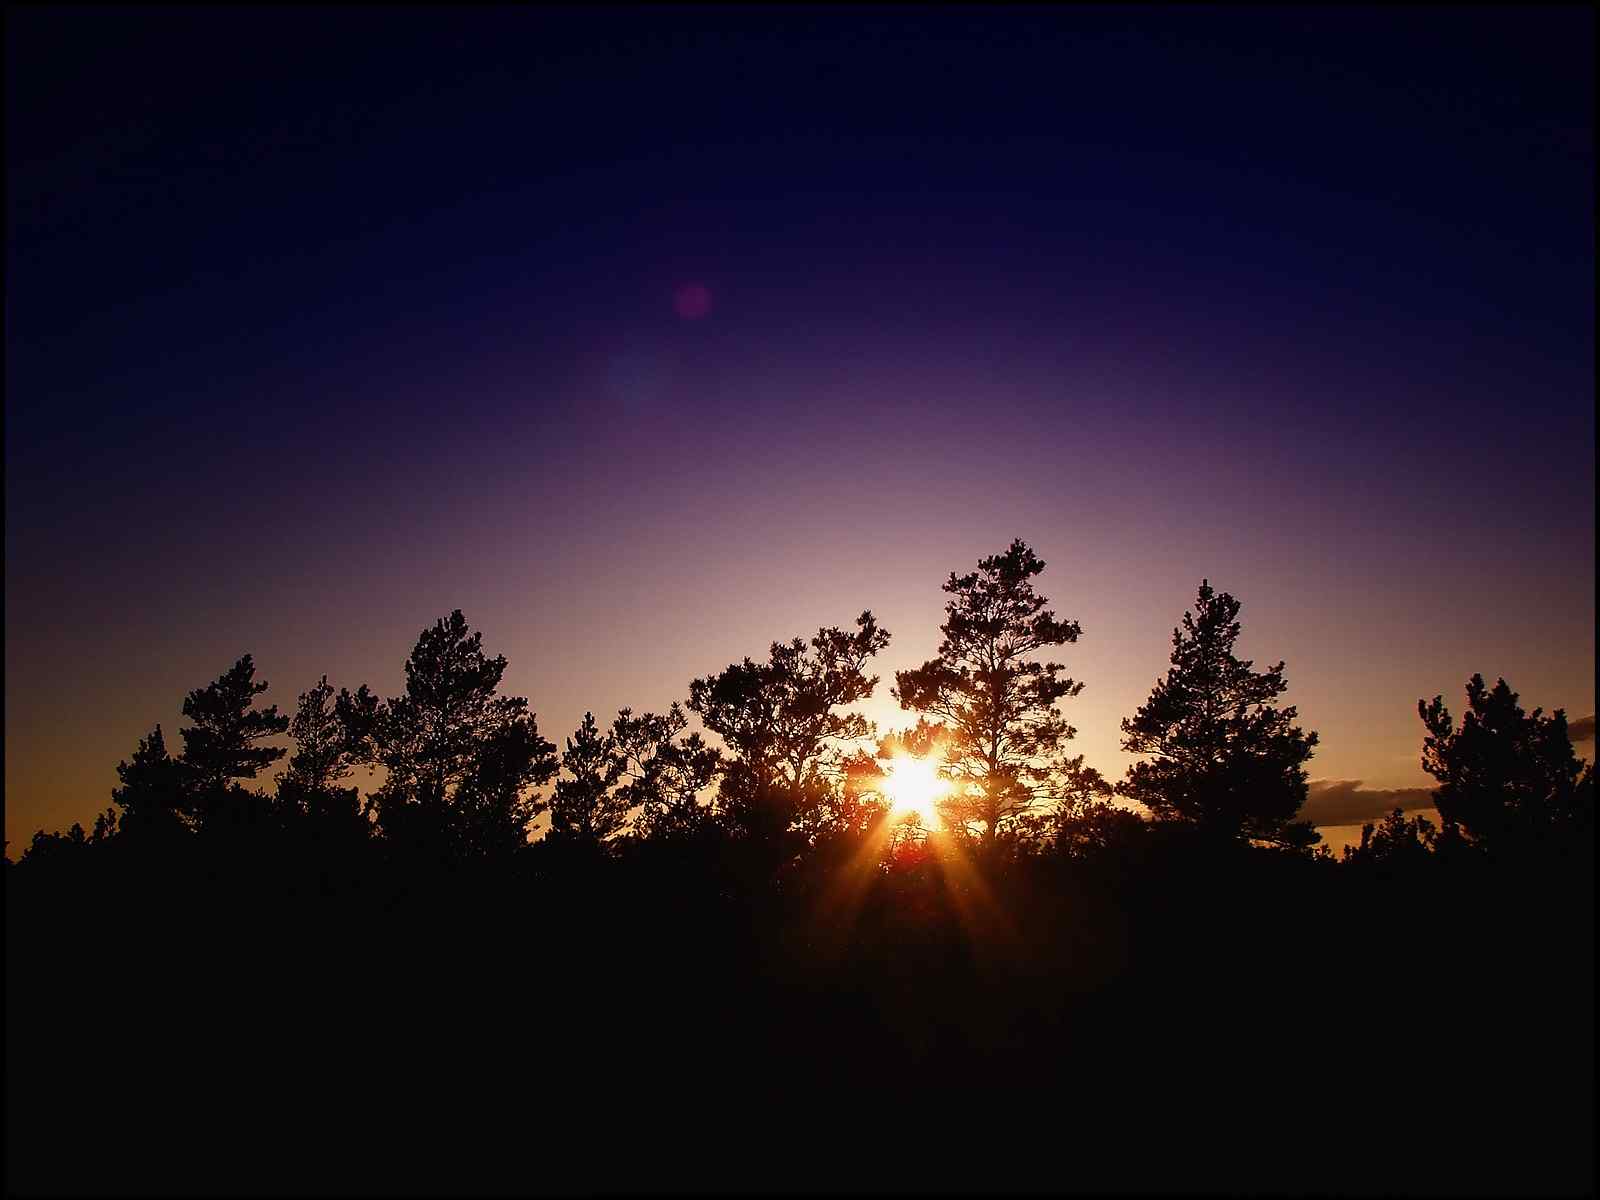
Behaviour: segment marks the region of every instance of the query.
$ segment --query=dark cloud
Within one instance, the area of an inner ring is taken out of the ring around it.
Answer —
[[[1589,715],[1570,721],[1568,726],[1570,739],[1575,744],[1594,741],[1596,736],[1596,714]]]
[[[1431,789],[1424,787],[1389,789],[1362,787],[1361,780],[1318,780],[1310,782],[1308,799],[1300,815],[1320,826],[1353,825],[1382,818],[1397,807],[1407,811],[1432,809]]]

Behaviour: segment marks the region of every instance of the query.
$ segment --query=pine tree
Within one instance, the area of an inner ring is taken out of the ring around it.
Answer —
[[[1456,826],[1470,843],[1491,854],[1514,856],[1540,848],[1592,848],[1594,793],[1593,767],[1575,754],[1563,709],[1546,716],[1540,707],[1527,715],[1503,678],[1491,691],[1476,673],[1466,685],[1467,708],[1458,731],[1440,695],[1430,703],[1418,702],[1418,712],[1428,731],[1424,744],[1421,766],[1440,783],[1432,795],[1447,829]]]
[[[254,707],[255,697],[269,689],[266,681],[254,682],[255,667],[248,653],[211,685],[190,692],[183,704],[183,715],[195,724],[180,731],[184,744],[182,760],[201,793],[216,793],[236,779],[251,779],[285,755],[285,748],[262,745],[265,739],[286,733],[290,719],[279,714],[275,705],[259,710]]]
[[[120,785],[112,791],[111,800],[122,811],[118,825],[122,833],[132,838],[181,832],[187,829],[195,810],[194,795],[188,774],[179,762],[169,756],[161,726],[157,725],[150,734],[140,739],[132,760],[119,762],[116,769]]]
[[[873,726],[862,715],[841,710],[870,696],[878,680],[866,673],[866,663],[887,645],[890,636],[869,612],[861,613],[854,632],[825,627],[808,643],[800,638],[772,645],[769,660],[759,664],[748,658],[716,675],[692,681],[688,706],[728,745],[732,758],[725,764],[717,801],[733,831],[775,847],[784,842],[809,811],[824,803],[843,778],[844,747],[872,736]]]
[[[357,767],[371,760],[380,702],[364,684],[354,694],[343,688],[336,694],[324,675],[309,692],[301,694],[288,730],[297,745],[284,776],[308,793],[320,793],[339,786]]]
[[[676,702],[665,714],[644,713],[636,716],[628,709],[622,709],[614,723],[612,732],[621,766],[619,791],[636,814],[635,831],[642,839],[667,840],[697,837],[711,828],[714,808],[702,798],[717,778],[722,764],[721,753],[707,745],[699,733],[682,736],[688,720]]]
[[[1434,824],[1421,814],[1408,819],[1403,810],[1397,806],[1381,823],[1365,822],[1362,827],[1359,846],[1345,846],[1341,860],[1346,864],[1387,874],[1400,874],[1424,868],[1434,857],[1439,834]]]
[[[364,684],[354,694],[343,688],[336,694],[324,675],[310,691],[300,695],[289,731],[297,746],[276,789],[279,812],[286,820],[309,820],[314,836],[322,841],[361,841],[370,833],[370,825],[360,803],[358,788],[344,783],[358,767],[372,763],[375,756],[374,736],[381,702]]]
[[[1184,821],[1215,835],[1307,848],[1321,838],[1307,823],[1294,821],[1307,796],[1305,765],[1319,739],[1296,726],[1297,709],[1272,703],[1287,689],[1282,662],[1260,673],[1233,652],[1240,631],[1240,602],[1202,582],[1194,609],[1173,632],[1172,664],[1165,679],[1157,681],[1146,703],[1122,723],[1123,748],[1146,759],[1130,768],[1118,792],[1147,806],[1158,819]]]
[[[929,718],[952,790],[939,807],[944,823],[960,830],[980,824],[984,846],[993,848],[1003,825],[1065,796],[1073,760],[1066,755],[1066,745],[1076,734],[1056,704],[1079,694],[1083,685],[1063,675],[1064,665],[1034,657],[1048,648],[1076,643],[1082,631],[1077,621],[1059,621],[1032,583],[1046,566],[1020,538],[1003,553],[980,560],[976,572],[950,576],[943,590],[950,594],[938,657],[913,670],[897,672],[895,694],[902,707]]]
[[[558,780],[550,804],[551,837],[595,847],[618,835],[626,828],[631,804],[630,798],[618,788],[624,765],[615,734],[598,728],[592,713],[586,712],[579,729],[566,740],[561,766],[567,777]]]
[[[380,826],[392,842],[454,860],[509,854],[526,846],[530,824],[547,807],[533,790],[557,773],[556,748],[541,736],[525,698],[497,694],[508,663],[504,657],[487,658],[481,647],[481,633],[470,633],[460,609],[423,631],[405,665],[406,693],[377,710],[373,741],[376,761],[388,771],[386,781],[375,797]]]

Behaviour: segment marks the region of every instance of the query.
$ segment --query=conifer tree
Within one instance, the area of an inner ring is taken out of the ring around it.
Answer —
[[[503,655],[490,659],[481,648],[481,633],[470,632],[460,609],[423,631],[405,665],[406,691],[377,710],[373,737],[374,759],[388,774],[375,799],[380,826],[391,841],[453,860],[505,855],[526,847],[530,825],[546,806],[533,790],[557,773],[556,747],[540,736],[525,698],[499,695],[498,690],[508,662]]]
[[[253,658],[247,654],[213,683],[190,692],[183,703],[183,715],[194,724],[179,731],[185,745],[181,760],[193,791],[199,828],[203,831],[260,829],[270,821],[270,802],[263,794],[245,789],[239,781],[252,779],[288,753],[284,748],[263,743],[288,731],[289,718],[279,714],[275,705],[256,709],[255,698],[268,689],[267,681],[256,682]]]
[[[1072,766],[1082,763],[1067,756],[1065,748],[1076,732],[1056,705],[1079,694],[1083,685],[1065,676],[1065,665],[1035,657],[1043,650],[1076,642],[1082,630],[1077,622],[1059,620],[1033,585],[1046,566],[1020,538],[1003,553],[982,559],[973,573],[950,576],[943,589],[949,596],[938,656],[914,670],[897,672],[895,694],[902,707],[931,719],[931,737],[939,742],[943,774],[952,784],[939,809],[946,824],[959,829],[980,826],[984,846],[993,848],[1003,825],[1066,795]]]
[[[345,783],[357,767],[373,762],[375,752],[374,741],[380,706],[378,698],[363,684],[354,694],[343,688],[336,694],[324,675],[310,691],[300,695],[289,731],[297,746],[278,785],[277,800],[285,818],[309,818],[325,835],[331,822],[344,834],[360,839],[371,829],[360,805],[358,789]]]
[[[550,804],[551,837],[592,846],[599,846],[622,832],[627,824],[631,801],[618,787],[624,765],[614,732],[599,730],[592,713],[586,712],[580,727],[566,742],[561,766],[567,777],[558,779]]]
[[[733,831],[774,846],[783,841],[807,812],[824,803],[843,778],[846,746],[872,736],[873,726],[862,715],[841,710],[870,696],[878,680],[866,673],[866,663],[887,645],[889,636],[868,610],[857,619],[855,632],[823,627],[809,643],[799,638],[771,645],[769,660],[759,664],[747,658],[716,675],[692,681],[688,706],[727,744],[732,758],[724,767],[718,802]]]
[[[1418,712],[1427,729],[1422,758],[1423,769],[1440,783],[1432,795],[1447,830],[1457,826],[1467,841],[1489,854],[1518,855],[1540,847],[1573,846],[1592,849],[1594,794],[1593,767],[1575,754],[1563,709],[1546,716],[1540,707],[1526,714],[1503,678],[1491,690],[1476,673],[1466,685],[1467,709],[1457,730],[1440,695],[1430,703],[1418,702]]]
[[[187,771],[167,752],[162,729],[159,723],[150,734],[140,739],[131,760],[119,762],[116,769],[120,785],[112,790],[111,800],[122,811],[117,825],[122,833],[136,839],[152,832],[168,834],[185,830],[194,814],[194,797]]]
[[[1306,763],[1319,739],[1295,725],[1298,710],[1273,703],[1287,689],[1283,661],[1260,673],[1233,651],[1241,630],[1238,600],[1201,582],[1195,607],[1173,633],[1171,666],[1164,680],[1157,681],[1146,703],[1122,723],[1124,750],[1145,757],[1128,771],[1118,793],[1144,804],[1158,819],[1184,821],[1215,835],[1307,848],[1321,838],[1308,823],[1294,821],[1307,796]]]
[[[717,779],[722,763],[721,753],[707,745],[699,733],[683,734],[688,721],[681,707],[675,702],[665,714],[645,713],[635,716],[630,709],[622,709],[614,723],[612,732],[621,766],[619,791],[636,814],[635,830],[642,839],[669,840],[698,836],[711,827],[714,811],[703,795]]]

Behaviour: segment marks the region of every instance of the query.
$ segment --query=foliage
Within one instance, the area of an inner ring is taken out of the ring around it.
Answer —
[[[439,854],[454,861],[509,855],[527,845],[530,827],[546,805],[530,790],[548,781],[557,771],[556,748],[540,736],[525,698],[501,696],[497,692],[508,663],[504,657],[487,658],[481,647],[481,633],[470,633],[460,609],[423,631],[405,665],[406,692],[377,709],[372,738],[374,758],[388,776],[374,798],[380,827],[393,844]]]
[[[1064,745],[1073,734],[1054,704],[1080,691],[1059,665],[1031,657],[1044,646],[1076,641],[1077,623],[1058,621],[1032,587],[1043,565],[1020,540],[967,575],[950,577],[940,657],[897,677],[896,698],[920,713],[915,726],[881,739],[876,757],[934,757],[958,790],[936,839],[908,826],[909,839],[969,857],[967,840],[980,838],[1000,865],[1042,855],[1070,861],[1204,854],[1221,838],[1309,852],[1320,838],[1298,815],[1315,736],[1295,726],[1296,709],[1273,704],[1286,689],[1282,662],[1261,673],[1235,655],[1240,603],[1204,583],[1173,637],[1172,667],[1136,714],[1123,722],[1124,747],[1146,756],[1116,789]],[[555,748],[541,738],[526,699],[499,694],[507,660],[487,657],[459,611],[422,632],[406,664],[406,694],[383,703],[366,686],[336,691],[325,676],[299,699],[292,719],[254,704],[264,689],[247,654],[219,679],[185,697],[184,756],[170,757],[159,724],[117,768],[119,783],[91,832],[37,833],[22,862],[69,861],[89,846],[175,846],[190,831],[271,831],[252,851],[263,864],[299,855],[325,888],[358,866],[369,845],[454,862],[506,857],[522,848],[545,805],[535,790],[558,774]],[[728,747],[727,757],[693,732],[679,703],[660,714],[622,709],[607,731],[589,713],[566,745],[549,811],[551,840],[597,847],[698,846],[686,860],[709,872],[738,861],[746,885],[766,871],[823,873],[857,860],[863,843],[889,840],[883,767],[855,744],[873,735],[871,723],[848,707],[873,693],[866,665],[890,638],[865,611],[852,632],[822,628],[814,639],[774,644],[767,662],[743,661],[690,684],[689,706]],[[1361,844],[1344,851],[1344,865],[1402,874],[1469,856],[1519,859],[1551,846],[1586,847],[1593,806],[1593,769],[1574,754],[1563,712],[1525,714],[1503,679],[1492,690],[1474,675],[1459,731],[1439,698],[1418,708],[1427,728],[1422,762],[1435,778],[1443,826],[1398,811],[1363,829]],[[287,729],[295,746],[273,800],[240,786],[286,753],[267,742]],[[382,784],[364,808],[350,778],[361,767],[381,769]],[[1164,829],[1109,801],[1116,792],[1147,805]],[[766,851],[729,858],[724,838]]]
[[[550,805],[550,832],[552,837],[598,845],[624,831],[632,801],[616,787],[624,768],[614,732],[601,733],[591,713],[586,713],[578,731],[567,739],[561,765],[568,777],[557,781]]]
[[[311,792],[323,791],[341,784],[356,768],[372,760],[381,701],[363,684],[354,694],[342,688],[336,696],[325,674],[316,686],[299,697],[295,716],[291,719],[289,731],[296,743],[296,751],[289,761],[286,776]]]
[[[725,821],[735,834],[774,846],[785,841],[796,824],[810,821],[837,788],[844,772],[844,746],[871,737],[874,728],[862,715],[841,710],[870,696],[878,680],[866,673],[866,663],[887,645],[889,636],[868,610],[857,619],[855,632],[823,627],[808,644],[800,638],[772,645],[769,660],[759,664],[747,658],[717,674],[692,681],[688,705],[727,745],[732,757],[725,765],[717,799]]]
[[[1393,873],[1411,871],[1426,863],[1435,853],[1439,836],[1438,829],[1423,814],[1409,819],[1398,806],[1380,824],[1365,823],[1362,827],[1359,847],[1345,846],[1342,859],[1346,864]]]
[[[1244,838],[1307,849],[1321,837],[1306,823],[1294,821],[1308,794],[1305,768],[1318,739],[1295,725],[1297,709],[1272,703],[1287,689],[1281,662],[1262,672],[1252,671],[1253,662],[1237,658],[1233,648],[1241,631],[1238,600],[1201,582],[1195,608],[1173,632],[1171,666],[1165,679],[1157,681],[1146,703],[1122,723],[1124,749],[1147,758],[1131,767],[1117,791],[1149,808],[1158,819],[1185,821],[1208,833],[1229,838]]]
[[[1490,690],[1477,673],[1466,684],[1467,707],[1458,730],[1440,695],[1430,703],[1418,701],[1418,712],[1427,730],[1422,753],[1422,768],[1440,783],[1432,795],[1446,826],[1458,826],[1467,841],[1485,853],[1515,855],[1567,845],[1589,846],[1593,825],[1594,793],[1593,767],[1575,754],[1563,709],[1546,716],[1540,707],[1526,714],[1503,678]]]
[[[292,822],[299,817],[316,827],[318,837],[360,840],[369,834],[369,822],[360,802],[358,789],[344,784],[357,768],[373,761],[374,741],[381,701],[363,684],[354,694],[342,688],[336,696],[325,675],[310,691],[300,695],[289,731],[297,746],[277,787],[279,817]]]
[[[202,1176],[221,1179],[285,1113],[305,1109],[348,1153],[342,1178],[368,1182],[384,1162],[360,1151],[402,1133],[447,1142],[434,1183],[448,1191],[487,1147],[505,1147],[508,1179],[528,1170],[517,1092],[530,1078],[575,1101],[554,1106],[558,1147],[540,1168],[555,1190],[595,1191],[614,1126],[592,1121],[621,1089],[682,1120],[649,1161],[705,1143],[705,1115],[678,1103],[683,1078],[722,1080],[765,1137],[761,1165],[780,1160],[794,1129],[860,1096],[841,1128],[864,1128],[898,1110],[924,1130],[948,1095],[1025,1096],[1015,1111],[1055,1112],[1063,1077],[1079,1081],[1084,1113],[1135,1111],[1151,1078],[1192,1081],[1175,1110],[1187,1130],[1222,1077],[1275,1101],[1284,1125],[1260,1141],[1298,1161],[1306,1102],[1326,1094],[1295,1053],[1308,1028],[1336,1028],[1378,995],[1444,1022],[1440,1035],[1381,1081],[1392,1090],[1435,1080],[1419,1111],[1460,1101],[1434,1131],[1445,1140],[1474,1109],[1487,1127],[1539,1100],[1539,1087],[1494,1110],[1482,1062],[1534,1062],[1561,1087],[1527,1124],[1549,1131],[1546,1146],[1581,1146],[1589,1126],[1583,1037],[1592,1024],[1592,874],[1575,858],[1520,871],[1514,853],[1455,855],[1461,828],[1394,813],[1345,856],[1277,852],[1184,818],[1151,822],[1110,802],[1108,782],[1078,756],[1056,755],[1043,802],[996,820],[927,831],[914,816],[889,824],[880,763],[852,743],[871,729],[844,704],[872,691],[865,665],[886,636],[868,623],[695,683],[692,694],[732,761],[689,730],[684,708],[584,722],[567,742],[541,850],[521,852],[556,757],[521,700],[500,695],[506,660],[487,658],[458,613],[423,633],[407,665],[407,694],[388,703],[320,681],[300,698],[288,728],[296,744],[272,806],[226,777],[229,819],[193,836],[198,773],[168,755],[159,726],[120,767],[114,807],[86,830],[38,834],[9,876],[8,1000],[25,999],[22,1079],[47,1116],[109,1086],[119,1118],[100,1188],[174,1181],[149,1150],[170,1143],[170,1115],[204,1095],[200,1146],[224,1146]],[[1513,781],[1565,779],[1538,713],[1475,757]],[[925,716],[877,750],[937,757],[954,739],[946,723]],[[1311,929],[1339,932],[1359,948],[1339,971],[1299,949]],[[1371,1097],[1368,1070],[1317,1114],[1326,1125]],[[1201,1130],[1178,1172],[1239,1125],[1232,1109]],[[370,824],[351,777],[368,764],[386,771]],[[305,1092],[328,1063],[344,1064],[358,1091]],[[130,1037],[82,1037],[109,1002]],[[1440,763],[1457,763],[1465,745],[1441,712]],[[41,1188],[76,1159],[63,1152],[33,1159]],[[398,1127],[396,1098],[443,1098]],[[286,1190],[320,1167],[305,1158],[276,1176]],[[1189,689],[1197,715],[1178,734],[1206,733],[1204,691]],[[41,1117],[11,1144],[32,1146],[55,1125]],[[1351,1190],[1394,1173],[1359,1169],[1342,1178]],[[1448,914],[1419,936],[1403,912]],[[1221,712],[1223,749],[1232,733],[1249,705]],[[1405,1182],[1425,1191],[1439,1169],[1432,1159]],[[1114,1184],[1137,1156],[1123,1149],[1110,1165]],[[529,1035],[528,997],[551,1036]],[[389,1181],[415,1188],[410,1157]],[[904,1164],[892,1164],[884,1188],[904,1187]],[[774,1095],[793,1101],[781,1122],[770,1117]],[[1305,848],[1289,823],[1275,845]],[[967,1182],[994,1181],[988,1157]],[[1549,1191],[1585,1191],[1572,1173]],[[1484,725],[1512,726],[1514,704]],[[1214,653],[1236,676],[1250,667]]]
[[[267,681],[254,682],[255,667],[248,653],[208,687],[191,691],[184,701],[182,712],[194,725],[180,731],[184,744],[182,761],[200,794],[215,793],[237,779],[251,779],[285,755],[285,749],[261,744],[266,740],[289,731],[290,719],[279,714],[275,705],[259,710],[254,707],[255,697],[268,689]]]
[[[646,840],[670,841],[703,836],[711,826],[714,810],[702,797],[717,780],[723,760],[719,752],[707,745],[699,733],[683,734],[688,721],[681,707],[675,702],[666,714],[645,713],[635,716],[629,708],[621,710],[611,728],[619,763],[620,793],[631,810],[636,810],[635,833]]]
[[[816,803],[801,814],[798,830],[803,845],[815,849],[831,843],[837,846],[851,846],[871,836],[888,814],[889,804],[882,791],[883,773],[873,756],[858,751],[841,759],[837,785],[826,790]]]
[[[1056,852],[1069,859],[1088,858],[1129,850],[1145,832],[1146,822],[1137,813],[1113,804],[1103,795],[1096,793],[1071,800],[1062,804],[1052,816],[1051,829],[1052,843]]]
[[[1066,744],[1076,733],[1055,705],[1079,694],[1083,685],[1064,676],[1064,665],[1031,657],[1046,648],[1075,643],[1081,632],[1078,622],[1058,620],[1032,584],[1045,565],[1021,540],[1014,540],[1005,553],[980,560],[976,572],[950,576],[943,589],[950,594],[938,656],[914,670],[897,672],[894,694],[903,708],[923,714],[912,740],[937,750],[952,788],[940,807],[945,823],[959,829],[981,824],[984,843],[993,845],[1003,825],[1043,802],[1061,800],[1069,793],[1072,773],[1083,761],[1066,757]]]
[[[119,822],[121,831],[131,837],[168,834],[186,830],[195,809],[189,775],[180,763],[169,755],[159,723],[150,734],[140,739],[132,759],[119,762],[116,769],[120,784],[111,793],[112,802],[122,810]]]

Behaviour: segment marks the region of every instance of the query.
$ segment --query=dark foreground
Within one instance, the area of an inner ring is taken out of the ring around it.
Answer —
[[[1463,871],[1387,880],[1279,854],[1241,852],[1220,859],[1158,853],[1121,865],[1030,862],[980,869],[922,862],[885,873],[845,865],[756,887],[736,862],[689,871],[666,855],[633,863],[545,864],[489,883],[479,874],[290,878],[254,865],[97,863],[92,872],[7,872],[7,1187],[14,1193],[437,1193],[649,1191],[1232,1191],[1466,1194],[1585,1193],[1593,1190],[1593,871]]]

